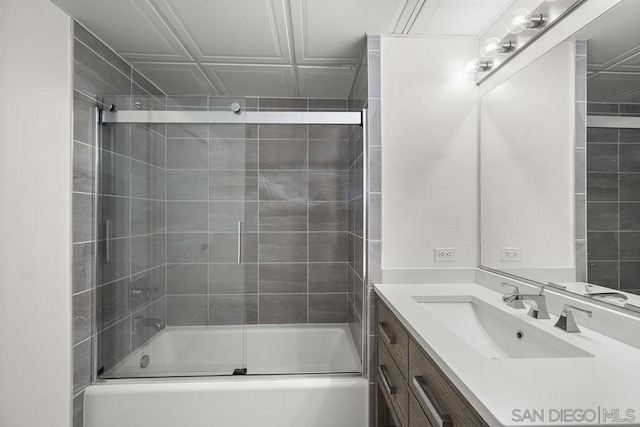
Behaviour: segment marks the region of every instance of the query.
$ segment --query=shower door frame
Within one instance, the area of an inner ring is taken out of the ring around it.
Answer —
[[[100,102],[93,108],[94,116],[94,180],[93,184],[94,200],[93,204],[94,214],[93,228],[96,234],[100,225],[100,199],[99,195],[100,185],[100,126],[107,124],[143,124],[147,123],[182,124],[287,124],[314,125],[359,125],[363,130],[363,176],[362,185],[363,203],[362,216],[363,246],[362,250],[363,260],[361,273],[364,283],[368,281],[367,255],[368,225],[368,142],[368,108],[359,111],[309,112],[283,111],[237,111],[173,111],[151,110],[117,110],[114,105]],[[98,373],[97,304],[97,282],[99,275],[98,248],[97,234],[93,246],[93,279],[96,290],[92,294],[92,334],[91,383],[94,384],[98,379]],[[366,377],[365,363],[368,350],[366,333],[361,333],[361,376]],[[364,317],[361,327],[363,332],[368,329],[368,316]],[[365,299],[363,299],[363,313],[367,312]],[[245,333],[245,352],[246,350],[246,331]]]

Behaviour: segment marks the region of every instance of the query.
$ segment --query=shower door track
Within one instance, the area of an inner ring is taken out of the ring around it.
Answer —
[[[213,124],[307,124],[330,125],[362,125],[362,111],[354,112],[279,112],[275,111],[261,112],[241,112],[237,113],[230,111],[190,111],[124,110],[110,111],[102,110],[101,123],[190,123]]]

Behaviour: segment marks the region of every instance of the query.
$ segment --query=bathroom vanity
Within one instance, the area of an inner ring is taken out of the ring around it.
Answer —
[[[579,425],[637,425],[640,408],[633,384],[640,382],[640,368],[629,365],[628,361],[640,358],[639,349],[584,326],[586,322],[575,312],[575,318],[582,332],[573,334],[554,326],[567,300],[548,292],[550,319],[536,319],[528,315],[529,303],[525,309],[516,309],[507,305],[499,291],[474,283],[460,284],[389,284],[376,286],[377,364],[376,368],[378,425],[421,426],[511,426],[527,425],[550,426],[566,424]],[[594,316],[603,322],[604,314],[595,312]]]

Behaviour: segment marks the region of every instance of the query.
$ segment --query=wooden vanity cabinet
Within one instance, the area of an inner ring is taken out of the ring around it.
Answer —
[[[382,301],[378,298],[376,311],[377,319],[377,397],[377,427],[399,426],[404,427],[480,427],[488,426],[449,379],[406,330],[402,324]]]

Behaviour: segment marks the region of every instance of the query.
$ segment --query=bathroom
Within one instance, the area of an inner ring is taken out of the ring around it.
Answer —
[[[0,272],[0,426],[226,426],[639,425],[640,406],[632,388],[640,373],[628,360],[640,356],[640,190],[640,100],[638,2],[631,0],[386,0],[272,0],[239,2],[168,0],[0,0],[0,175],[1,216]]]

